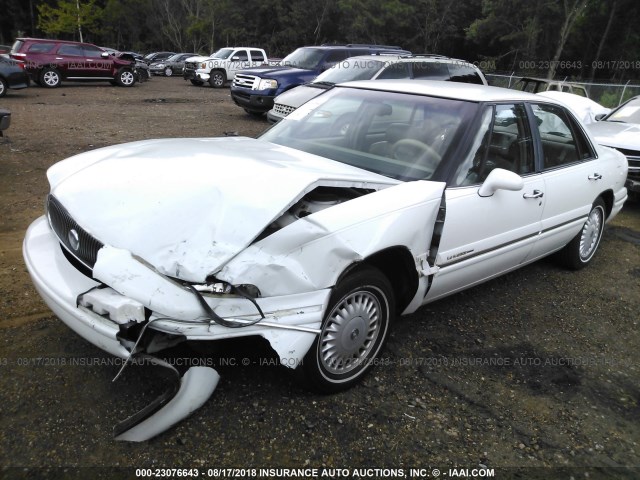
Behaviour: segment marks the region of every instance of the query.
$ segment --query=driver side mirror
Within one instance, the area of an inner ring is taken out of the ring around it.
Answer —
[[[594,117],[596,121],[600,121],[608,114],[601,113],[596,115]]]
[[[515,173],[501,168],[496,168],[490,172],[486,179],[480,187],[477,194],[482,197],[490,197],[498,190],[518,191],[523,189],[524,185],[523,179]]]

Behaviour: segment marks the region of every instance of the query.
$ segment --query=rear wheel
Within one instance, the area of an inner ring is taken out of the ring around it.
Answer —
[[[224,73],[220,71],[214,71],[210,73],[209,84],[214,88],[223,88],[226,82],[226,77]]]
[[[61,82],[61,78],[59,73],[55,69],[51,68],[46,68],[41,71],[39,78],[40,78],[40,85],[44,87],[50,88],[54,88],[59,86]]]
[[[168,77],[173,75],[173,72],[172,68],[168,67],[166,67],[164,71],[165,76],[167,76]]]
[[[337,285],[332,293],[320,333],[297,370],[299,377],[310,389],[324,393],[329,393],[345,390],[361,380],[374,364],[385,342],[395,307],[393,291],[388,279],[378,270],[367,266],[350,274]]]
[[[604,201],[599,197],[594,203],[588,216],[581,230],[572,241],[563,248],[558,254],[559,261],[565,266],[575,270],[583,268],[587,266],[597,251],[602,235],[606,218],[606,211]]]

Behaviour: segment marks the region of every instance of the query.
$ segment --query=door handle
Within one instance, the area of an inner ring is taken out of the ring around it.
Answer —
[[[587,178],[590,180],[598,180],[602,179],[602,175],[598,174],[599,173],[594,173]]]
[[[527,199],[531,199],[542,198],[544,195],[545,194],[541,191],[536,189],[536,190],[533,191],[533,193],[527,193],[523,194],[523,198]]]

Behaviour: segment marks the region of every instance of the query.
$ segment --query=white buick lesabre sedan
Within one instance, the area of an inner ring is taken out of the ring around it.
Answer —
[[[51,167],[47,173],[51,187],[46,214],[30,226],[24,244],[24,258],[38,291],[58,317],[87,340],[119,357],[152,352],[180,341],[213,340],[252,335],[264,336],[286,365],[293,368],[316,390],[331,392],[350,387],[368,371],[380,353],[395,315],[412,313],[422,305],[496,277],[552,253],[570,269],[586,266],[596,253],[605,223],[619,212],[626,198],[627,159],[617,151],[597,145],[569,110],[554,100],[522,92],[483,86],[422,81],[375,81],[347,83],[313,99],[257,139],[239,137],[148,140],[104,148],[74,156]]]

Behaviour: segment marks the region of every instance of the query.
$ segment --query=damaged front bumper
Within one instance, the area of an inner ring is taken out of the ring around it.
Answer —
[[[106,249],[102,261],[98,260],[93,273],[101,282],[89,278],[76,269],[66,258],[44,215],[35,221],[28,229],[24,242],[23,251],[25,262],[37,290],[54,313],[74,331],[98,347],[114,355],[124,358],[131,356],[130,346],[125,347],[118,337],[122,325],[110,317],[109,309],[102,305],[97,308],[82,305],[82,294],[102,285],[110,287],[121,295],[143,305],[148,311],[149,330],[183,337],[187,340],[209,341],[244,336],[259,335],[267,339],[286,366],[294,366],[299,364],[313,342],[320,328],[323,314],[329,299],[330,288],[304,293],[256,299],[266,318],[246,328],[228,328],[216,324],[208,318],[195,296],[179,284],[159,274],[143,262],[118,249]],[[227,320],[250,323],[258,319],[259,315],[252,303],[240,297],[205,296],[206,301],[217,314]]]

